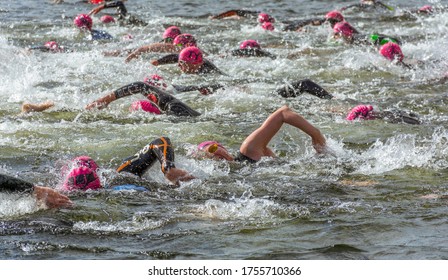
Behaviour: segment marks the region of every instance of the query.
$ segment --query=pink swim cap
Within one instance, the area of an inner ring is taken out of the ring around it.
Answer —
[[[181,31],[179,27],[175,26],[170,26],[172,27],[168,27],[164,32],[162,38],[165,39],[169,38],[171,39],[175,39],[176,37],[177,36],[181,34]]]
[[[273,24],[270,22],[264,22],[261,27],[266,30],[273,31],[275,29]]]
[[[112,16],[108,15],[103,15],[100,19],[100,21],[107,24],[107,23],[111,23],[115,22],[115,20]]]
[[[418,10],[421,12],[431,13],[433,11],[433,7],[429,5],[425,5]]]
[[[197,148],[198,150],[202,150],[207,146],[211,145],[216,144],[220,147],[224,149],[225,149],[219,142],[215,141],[205,141],[203,142],[199,144],[198,144]]]
[[[334,10],[329,12],[325,15],[326,20],[331,20],[335,21],[340,22],[344,21],[344,18],[342,14],[338,11]]]
[[[159,115],[161,112],[158,107],[151,102],[147,100],[139,100],[133,102],[130,108],[131,111],[134,111],[143,110],[143,111]]]
[[[258,22],[262,24],[262,23],[269,22],[274,23],[275,21],[275,19],[269,15],[265,13],[260,13],[258,16]]]
[[[153,76],[148,76],[144,78],[143,82],[148,84],[154,86],[165,89],[167,88],[167,84],[162,80],[164,80],[163,77],[160,76],[156,74],[151,75]]]
[[[393,60],[397,58],[400,63],[404,58],[404,56],[400,47],[398,44],[392,42],[388,42],[381,47],[379,53],[389,60],[393,61]]]
[[[91,169],[96,172],[98,169],[99,168],[97,164],[91,157],[87,156],[80,156],[73,159],[73,163],[78,167],[82,167],[83,166]]]
[[[355,31],[353,27],[347,22],[343,21],[344,22],[339,22],[334,25],[333,30],[335,34],[340,34],[344,37],[351,37]]]
[[[90,3],[95,4],[99,4],[103,2],[105,0],[89,0]]]
[[[245,40],[247,41],[243,41],[240,45],[240,49],[261,49],[261,48],[257,41],[253,40]]]
[[[348,120],[354,120],[358,118],[363,119],[371,119],[374,117],[370,114],[373,110],[373,106],[369,105],[359,105],[355,107],[349,112],[349,113],[346,118]]]
[[[93,23],[92,19],[89,15],[85,14],[80,14],[74,19],[74,23],[78,28],[82,29],[86,29],[91,30]]]
[[[84,166],[82,166],[74,169],[69,173],[64,183],[63,188],[68,191],[77,190],[84,190],[93,189],[93,190],[101,188],[101,184],[99,178],[96,173],[96,172],[91,169]]]
[[[183,47],[183,48],[192,46],[196,46],[196,41],[194,37],[190,34],[184,33],[186,34],[181,34],[175,37],[173,41],[173,45]]]
[[[46,47],[50,49],[51,50],[57,50],[59,49],[59,45],[54,41],[51,41],[47,42],[43,45]]]
[[[191,47],[184,48],[180,53],[179,56],[179,61],[182,61],[187,62],[193,64],[202,64],[203,62],[203,56],[202,51],[198,48],[193,46]]]

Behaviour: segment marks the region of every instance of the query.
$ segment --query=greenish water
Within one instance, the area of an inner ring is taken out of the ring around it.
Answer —
[[[345,11],[344,16],[363,33],[379,31],[407,38],[402,48],[407,58],[424,61],[424,65],[411,71],[392,65],[372,48],[364,46],[349,46],[331,40],[329,26],[310,27],[307,32],[265,32],[252,21],[211,21],[205,16],[238,7],[265,10],[280,19],[297,19],[319,16],[336,7],[340,7],[347,1],[303,1],[303,5],[282,1],[176,1],[163,5],[158,1],[137,1],[127,3],[128,11],[148,22],[146,27],[103,26],[95,17],[96,28],[106,30],[117,38],[114,42],[97,44],[84,41],[70,23],[76,14],[89,11],[93,6],[72,1],[57,5],[35,1],[1,1],[0,6],[0,98],[0,171],[41,184],[57,187],[61,185],[61,168],[73,157],[86,154],[96,159],[101,168],[99,175],[106,189],[96,192],[69,195],[76,205],[73,209],[41,210],[30,199],[0,192],[0,259],[447,259],[447,180],[448,176],[447,113],[448,84],[428,83],[447,72],[448,21],[445,13],[405,20],[393,17],[401,13],[400,9],[391,13]],[[269,145],[279,156],[278,160],[266,159],[252,166],[193,158],[191,154],[198,142],[214,138],[236,152],[244,138],[277,108],[286,104],[304,116],[324,133],[335,156],[320,157],[315,155],[308,136],[286,125]],[[84,111],[85,104],[127,83],[141,80],[149,73],[159,73],[171,84],[187,85],[220,82],[230,85],[212,96],[202,96],[195,92],[175,95],[203,115],[196,118],[182,118],[164,115],[154,116],[139,112],[130,113],[128,107],[139,95],[118,100],[102,111]],[[180,26],[184,31],[195,35],[210,60],[230,76],[201,77],[182,75],[176,66],[152,67],[149,62],[157,53],[125,65],[123,57],[103,57],[102,51],[134,47],[159,40],[164,27],[173,24]],[[114,171],[123,158],[133,154],[154,138],[162,135],[170,137],[175,147],[177,166],[189,171],[199,178],[176,189],[168,186],[156,165],[141,180],[120,175]],[[377,111],[394,108],[416,112],[423,121],[423,125],[393,124],[380,120],[351,123],[345,120],[346,111],[360,103],[371,103]],[[321,100],[307,94],[291,99],[284,99],[272,93],[279,85],[305,78],[312,79],[338,98],[333,100]],[[265,58],[231,59],[220,55],[237,47],[244,39],[256,39],[269,51],[279,56],[276,60]],[[75,51],[71,53],[24,53],[23,48],[55,39]],[[56,105],[46,112],[19,115],[22,102],[41,102],[52,99]],[[110,190],[111,186],[130,182],[146,186],[151,192],[119,192]],[[387,2],[403,9],[418,7],[427,3],[401,0]],[[126,33],[135,36],[133,41],[120,40]],[[235,82],[251,78],[251,84]]]

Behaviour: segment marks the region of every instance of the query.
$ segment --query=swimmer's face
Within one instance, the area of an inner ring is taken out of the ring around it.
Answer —
[[[211,144],[203,147],[203,152],[204,150],[207,156],[207,157],[217,159],[222,159],[230,161],[234,160],[233,159],[233,158],[225,148],[221,146],[218,146],[215,152],[212,153],[208,152],[210,147],[214,144]]]
[[[189,62],[181,61],[179,61],[178,64],[179,67],[183,73],[189,74],[193,74],[197,73],[202,65],[202,63],[200,64],[193,64]]]

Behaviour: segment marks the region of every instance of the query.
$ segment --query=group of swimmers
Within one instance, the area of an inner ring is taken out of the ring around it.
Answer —
[[[328,152],[325,138],[320,130],[287,106],[282,106],[266,118],[263,124],[246,137],[236,154],[232,155],[224,145],[214,140],[208,140],[198,144],[198,155],[213,159],[251,163],[257,162],[263,157],[275,157],[275,153],[268,147],[270,141],[285,123],[297,128],[310,136],[312,145],[318,154]],[[184,33],[176,26],[170,26],[163,32],[162,41],[130,50],[120,50],[104,53],[108,56],[127,55],[125,62],[129,62],[147,52],[170,53],[165,56],[150,63],[156,66],[176,62],[183,73],[192,74],[226,74],[205,57],[192,34]],[[0,187],[8,191],[30,191],[48,207],[69,207],[74,203],[65,195],[74,190],[95,190],[103,187],[97,174],[98,166],[94,160],[86,155],[74,159],[64,176],[64,183],[61,192],[47,187],[37,186],[14,177],[0,174]],[[102,109],[115,100],[135,94],[141,94],[147,98],[133,103],[131,109],[144,111],[155,114],[169,114],[192,117],[199,116],[200,112],[196,111],[167,91],[167,82],[159,75],[150,75],[143,81],[139,81],[123,86],[88,104],[85,109]],[[342,37],[348,43],[368,43],[377,48],[380,54],[390,60],[408,67],[403,61],[403,54],[400,47],[401,39],[381,34],[362,35],[346,21],[341,11],[354,8],[391,8],[380,1],[361,1],[361,3],[328,12],[324,17],[298,21],[283,21],[284,31],[299,30],[307,25],[321,25],[329,22],[335,37]],[[196,178],[187,171],[176,167],[173,147],[169,137],[160,137],[155,139],[117,167],[116,172],[126,172],[141,177],[156,161],[160,163],[162,173],[171,184],[176,185]],[[92,16],[107,8],[117,8],[117,21],[126,21],[130,24],[145,24],[141,21],[130,17],[122,1],[99,1],[101,4],[89,13],[76,16],[73,22],[76,27],[83,32],[88,33],[92,40],[108,40],[113,37],[106,32],[93,29]],[[398,111],[394,112],[376,112],[370,104],[360,104],[352,109],[347,115],[346,120],[382,118],[391,121],[419,124],[420,120],[415,114]],[[332,95],[316,83],[308,79],[291,82],[277,89],[275,93],[284,98],[291,98],[306,92],[319,98],[332,99]],[[256,18],[263,29],[273,30],[275,21],[273,17],[265,13],[243,10],[231,10],[210,18],[221,19],[229,17],[243,17]],[[261,49],[259,43],[254,40],[245,40],[231,55],[243,57],[267,57],[275,59],[275,55]],[[219,84],[198,86],[172,86],[176,91],[198,91],[202,94],[209,94],[225,86]],[[54,106],[53,101],[39,104],[25,103],[22,107],[22,112],[42,111]],[[53,52],[62,52],[67,50],[54,42],[49,42],[37,49]],[[425,6],[417,11],[428,14],[433,10]],[[103,19],[110,22],[116,19]]]

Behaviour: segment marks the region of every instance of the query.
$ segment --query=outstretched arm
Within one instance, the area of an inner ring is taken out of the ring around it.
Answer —
[[[228,11],[227,11],[215,16],[212,16],[211,19],[221,19],[234,16],[247,17],[258,17],[256,16],[260,13],[256,11],[240,10],[230,10]]]
[[[296,97],[304,92],[306,92],[320,98],[325,99],[331,99],[334,97],[320,86],[314,82],[309,79],[304,79],[284,86],[276,90],[276,93],[285,98],[292,97]]]
[[[27,192],[32,193],[39,203],[40,202],[44,203],[47,207],[52,208],[69,207],[73,206],[73,202],[66,196],[62,194],[51,188],[39,186],[35,186],[31,183],[17,178],[2,174],[0,174],[0,190],[3,190],[11,192]]]
[[[135,82],[130,84],[129,84],[118,89],[92,102],[87,105],[85,109],[91,109],[95,108],[102,109],[108,106],[108,104],[120,98],[131,95],[140,93],[146,96],[155,88],[142,82]]]
[[[180,47],[176,46],[172,44],[162,43],[152,43],[154,44],[147,45],[140,47],[128,55],[128,56],[125,60],[125,62],[128,62],[138,57],[142,54],[152,52],[157,52],[164,53],[162,52],[169,53],[175,53],[180,51]]]
[[[274,154],[267,146],[271,140],[278,132],[283,124],[286,123],[300,129],[311,137],[313,146],[318,153],[321,153],[325,151],[326,143],[325,137],[321,134],[320,130],[315,127],[300,115],[293,111],[287,106],[285,105],[270,115],[261,126],[249,135],[243,142],[240,148],[240,152],[244,155],[256,161],[265,156],[275,156]]]
[[[100,5],[89,12],[89,15],[96,14],[98,13],[105,8],[117,8],[118,12],[121,16],[126,16],[127,14],[127,10],[123,2],[121,1],[112,1],[114,2],[110,2]]]

